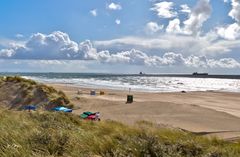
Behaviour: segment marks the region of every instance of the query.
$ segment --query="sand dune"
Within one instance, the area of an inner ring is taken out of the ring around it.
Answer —
[[[83,88],[60,84],[50,84],[59,90],[63,90],[70,98],[72,102],[76,104],[76,106],[81,108],[74,111],[75,114],[79,114],[85,111],[100,111],[102,119],[109,119],[119,121],[131,125],[138,121],[143,120],[150,121],[155,123],[172,127],[176,127],[201,134],[211,135],[215,135],[220,137],[232,139],[240,136],[240,93],[204,92],[173,93],[151,93],[133,92],[134,98],[134,103],[130,104],[126,104],[126,99],[127,91],[105,90],[106,95],[102,96],[99,95],[95,96],[90,96],[89,93],[90,89]],[[78,95],[77,92],[80,88],[82,90],[82,94]]]

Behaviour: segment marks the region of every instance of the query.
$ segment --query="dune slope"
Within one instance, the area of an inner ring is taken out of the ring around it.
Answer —
[[[0,80],[0,104],[8,107],[12,109],[20,109],[24,106],[29,105],[34,105],[43,109],[51,109],[51,108],[59,105],[64,106],[72,107],[72,105],[69,100],[66,96],[62,91],[58,91],[51,87],[41,84],[37,83],[34,81],[26,79],[19,77],[1,77]]]

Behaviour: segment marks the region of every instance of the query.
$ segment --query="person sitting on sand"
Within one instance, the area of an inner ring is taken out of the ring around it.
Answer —
[[[100,120],[100,112],[96,112],[95,115],[95,120],[101,121]]]

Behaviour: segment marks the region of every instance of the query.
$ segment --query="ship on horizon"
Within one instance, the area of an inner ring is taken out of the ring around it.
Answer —
[[[209,74],[207,73],[201,73],[196,72],[192,73],[192,75],[197,76],[207,76]]]

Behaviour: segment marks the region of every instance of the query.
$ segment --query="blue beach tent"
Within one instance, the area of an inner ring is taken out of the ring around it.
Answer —
[[[24,106],[25,111],[26,110],[30,110],[28,111],[32,110],[36,110],[36,106],[32,105],[26,105],[28,106]]]

